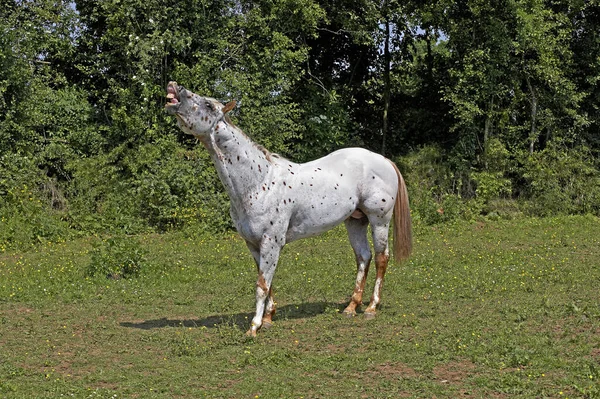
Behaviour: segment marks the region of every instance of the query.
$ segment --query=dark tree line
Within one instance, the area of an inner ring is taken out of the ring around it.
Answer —
[[[600,2],[596,0],[464,0],[431,2],[384,0],[265,0],[261,1],[187,0],[167,3],[154,0],[60,1],[5,0],[0,8],[0,210],[0,241],[15,243],[71,234],[120,229],[131,232],[201,223],[201,228],[218,229],[228,226],[227,201],[204,152],[180,134],[162,110],[166,83],[173,79],[195,91],[224,100],[239,100],[233,116],[245,131],[264,146],[300,161],[314,159],[340,147],[359,145],[385,154],[400,163],[411,187],[415,217],[429,223],[453,217],[517,211],[536,214],[600,212],[598,154],[600,147]]]

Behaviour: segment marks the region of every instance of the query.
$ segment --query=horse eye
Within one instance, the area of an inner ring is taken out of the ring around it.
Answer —
[[[207,101],[206,100],[205,105],[206,107],[212,110],[213,108],[213,107],[212,103],[211,103]]]

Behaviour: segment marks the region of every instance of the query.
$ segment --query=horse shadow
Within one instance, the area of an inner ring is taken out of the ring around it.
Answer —
[[[246,313],[212,315],[204,318],[196,319],[170,319],[166,317],[158,319],[147,320],[135,323],[131,322],[121,322],[120,325],[126,328],[133,328],[147,330],[170,327],[203,328],[216,328],[220,326],[234,326],[241,329],[246,328],[254,315],[254,313]],[[331,311],[336,312],[341,312],[345,307],[345,303],[321,302],[311,302],[313,303],[291,304],[282,306],[277,308],[276,320],[303,319],[317,316]]]

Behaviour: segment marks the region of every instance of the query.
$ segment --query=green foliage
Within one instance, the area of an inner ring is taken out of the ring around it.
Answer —
[[[528,184],[528,209],[534,214],[543,216],[557,214],[589,213],[598,214],[600,210],[600,172],[589,150],[581,147],[571,148],[562,141],[556,140],[551,142],[543,151],[528,155],[524,161],[523,174]]]
[[[475,194],[475,200],[483,213],[491,213],[490,203],[512,198],[513,184],[512,180],[507,177],[514,173],[517,167],[514,159],[502,141],[496,137],[492,137],[487,140],[483,160],[484,168],[480,171],[472,171],[471,176],[476,185]]]
[[[40,170],[36,168],[34,158],[12,154],[5,154],[0,157],[0,252],[10,249],[25,249],[40,242],[61,240],[70,236],[68,225],[63,219],[64,213],[58,209],[64,200],[56,186],[56,182],[45,176]]]
[[[414,219],[427,225],[463,219],[472,220],[489,214],[492,218],[503,217],[511,218],[520,212],[512,199],[512,180],[507,177],[514,168],[513,162],[506,149],[498,139],[491,139],[484,159],[487,167],[481,170],[472,169],[466,172],[459,167],[450,168],[453,158],[438,147],[426,146],[406,156],[402,157],[398,161],[409,189],[411,208]]]
[[[186,150],[178,146],[172,137],[166,137],[154,143],[143,145],[133,152],[124,146],[116,148],[105,156],[99,156],[82,160],[72,165],[75,177],[69,194],[73,199],[70,204],[69,215],[73,223],[85,231],[113,231],[120,229],[129,234],[152,228],[160,231],[187,226],[193,226],[210,231],[223,230],[230,227],[230,219],[228,215],[228,201],[205,149]]]
[[[183,135],[163,110],[166,82],[175,80],[192,90],[225,101],[235,99],[239,102],[231,117],[249,136],[270,150],[305,162],[345,146],[362,146],[379,151],[383,143],[384,103],[388,103],[385,156],[402,159],[416,219],[427,224],[463,219],[517,215],[523,202],[532,214],[599,213],[597,188],[600,114],[599,108],[600,46],[598,39],[600,12],[597,2],[516,0],[499,3],[468,0],[457,2],[328,2],[313,0],[240,1],[233,5],[225,0],[164,2],[135,0],[9,1],[0,9],[0,210],[3,216],[0,237],[2,248],[23,248],[36,243],[95,233],[164,231],[178,229],[216,232],[231,228],[226,197],[205,151]],[[557,142],[571,143],[563,149]]]
[[[447,160],[441,149],[435,146],[426,146],[398,160],[398,165],[408,186],[411,209],[413,220],[429,225],[447,221],[455,220],[466,214],[468,208],[460,196],[460,182],[448,166]]]
[[[137,277],[147,265],[147,250],[139,241],[137,237],[121,235],[107,238],[96,244],[91,251],[91,256],[90,261],[86,268],[86,274],[89,276],[104,276],[115,279]]]

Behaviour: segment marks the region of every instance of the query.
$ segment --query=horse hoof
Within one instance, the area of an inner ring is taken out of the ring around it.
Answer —
[[[246,332],[246,335],[247,337],[256,338],[256,336],[257,334],[255,329],[252,328],[250,329]]]
[[[356,316],[356,312],[354,311],[344,310],[342,314],[348,318],[352,318]]]
[[[263,319],[261,329],[270,329],[273,325],[272,321],[264,320]]]
[[[364,318],[368,320],[374,319],[376,315],[376,313],[374,312],[369,312],[365,311],[364,314]]]

